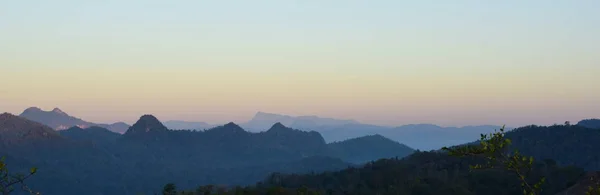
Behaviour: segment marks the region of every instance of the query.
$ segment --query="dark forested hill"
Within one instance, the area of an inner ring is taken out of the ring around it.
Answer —
[[[469,166],[481,161],[473,158],[462,158],[452,157],[445,154],[432,152],[418,152],[404,159],[387,159],[368,164],[360,168],[351,168],[336,172],[329,172],[317,174],[299,175],[273,175],[262,184],[258,184],[258,188],[268,188],[274,186],[296,189],[303,187],[318,189],[335,194],[409,194],[413,195],[426,194],[442,194],[446,195],[453,194],[459,195],[478,194],[501,194],[505,195],[522,194],[522,189],[516,176],[501,170],[469,171]],[[547,177],[547,182],[544,186],[544,194],[554,194],[572,185],[583,173],[582,169],[571,167],[559,167],[551,162],[537,164],[531,176],[536,179],[542,176]]]
[[[74,140],[83,141],[87,141],[97,143],[112,143],[122,136],[121,135],[104,128],[95,126],[90,127],[85,129],[75,126],[63,131],[59,131],[59,134],[67,138]]]
[[[413,153],[415,150],[403,144],[401,144],[380,135],[371,135],[373,136],[368,136],[351,139],[345,141],[328,144],[332,155],[348,162],[359,164],[365,163],[377,159],[396,157],[404,157]]]
[[[589,128],[594,129],[600,129],[600,119],[587,119],[585,120],[579,121],[577,125],[580,126]]]
[[[511,195],[523,193],[520,182],[515,175],[507,171],[499,169],[495,170],[480,170],[470,171],[469,165],[481,163],[483,159],[473,158],[461,158],[449,156],[443,153],[431,152],[418,152],[403,159],[384,159],[358,167],[352,167],[339,171],[310,174],[273,174],[263,182],[251,187],[241,188],[233,188],[229,192],[220,194],[298,194],[311,194],[306,192],[311,190],[315,194],[350,195],[383,194],[438,195]],[[559,167],[551,159],[537,163],[529,177],[536,180],[542,177],[546,177],[546,182],[543,186],[543,195],[553,195],[570,187],[584,175],[584,170],[574,167]],[[199,187],[197,191],[201,191],[207,187]]]
[[[517,149],[523,154],[532,156],[537,159],[553,159],[560,165],[573,165],[581,167],[591,171],[595,171],[600,170],[600,136],[600,130],[595,129],[591,129],[577,125],[555,125],[553,126],[529,126],[516,129],[507,133],[506,137],[512,140],[512,146]]]
[[[272,191],[281,194],[294,194],[311,189],[322,194],[458,194],[501,194],[505,195],[522,194],[523,190],[516,175],[503,169],[469,170],[469,165],[484,163],[483,158],[467,157],[461,158],[449,156],[443,152],[417,152],[403,159],[385,159],[359,167],[353,167],[335,172],[326,172],[314,174],[274,174],[263,182],[251,187],[232,189],[229,194],[267,194]],[[545,176],[547,182],[542,185],[542,194],[550,195],[567,192],[581,192],[594,183],[589,181],[589,176],[598,174],[586,173],[586,169],[590,171],[600,170],[597,151],[600,151],[600,130],[570,124],[549,126],[526,126],[506,133],[506,138],[510,139],[512,143],[511,150],[516,149],[526,156],[532,156],[537,160],[534,164],[533,172],[527,176],[533,182]]]

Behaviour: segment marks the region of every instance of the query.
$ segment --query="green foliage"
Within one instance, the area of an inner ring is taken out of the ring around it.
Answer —
[[[588,188],[586,192],[585,191],[585,195],[600,195],[600,183],[596,180],[599,178],[592,177],[588,179],[595,184],[593,184],[587,187]]]
[[[175,184],[171,183],[167,183],[169,184],[166,184],[163,188],[162,194],[165,195],[176,195],[177,193],[176,187]]]
[[[38,193],[33,191],[24,183],[26,179],[30,178],[32,175],[36,174],[37,170],[37,168],[31,168],[29,174],[25,175],[21,174],[16,174],[12,175],[8,170],[7,166],[5,162],[5,158],[4,157],[0,159],[0,193],[3,195],[7,195],[15,191],[15,187],[19,184],[22,190],[31,194],[40,194]]]
[[[448,151],[450,155],[462,157],[465,156],[481,156],[488,160],[485,165],[478,164],[471,166],[471,169],[490,169],[502,167],[516,174],[521,182],[521,187],[522,185],[524,195],[536,195],[541,193],[541,186],[546,182],[545,178],[541,178],[538,182],[532,184],[527,180],[527,176],[531,172],[534,161],[533,157],[521,155],[517,149],[511,153],[508,150],[512,140],[505,138],[504,126],[500,130],[490,134],[489,135],[481,134],[481,138],[479,141],[479,146],[466,146],[451,148],[444,147],[443,150]]]
[[[588,190],[585,194],[586,195],[600,195],[600,185],[598,184],[594,185],[596,186],[590,186],[589,185]]]

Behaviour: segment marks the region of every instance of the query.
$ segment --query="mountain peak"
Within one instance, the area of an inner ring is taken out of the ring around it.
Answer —
[[[253,120],[262,120],[276,118],[293,118],[291,117],[286,115],[282,115],[278,114],[270,113],[259,111],[254,115]]]
[[[60,114],[63,115],[68,115],[60,109],[59,108],[55,108],[51,111],[54,113]]]
[[[155,116],[148,114],[144,114],[146,115],[142,115],[138,121],[138,122],[142,121],[149,122],[159,122],[159,121]]]
[[[225,123],[224,127],[233,128],[241,128],[241,127],[233,122],[230,122],[226,124]]]
[[[26,109],[25,109],[23,113],[39,112],[43,112],[43,110],[42,110],[38,107],[30,107]]]
[[[281,123],[279,122],[275,123],[270,129],[286,129],[289,127],[287,127]]]
[[[213,132],[211,133],[219,132],[224,133],[222,132],[227,132],[231,133],[231,132],[235,133],[239,133],[246,132],[243,128],[236,124],[232,122],[230,122],[222,126],[220,126],[207,130],[207,132]]]
[[[147,114],[142,116],[141,116],[139,120],[133,125],[129,128],[125,134],[137,133],[156,132],[160,132],[169,130],[157,119],[157,118],[152,115]]]
[[[279,122],[273,124],[269,130],[266,131],[269,132],[276,132],[274,133],[280,132],[278,133],[287,132],[294,132],[311,133],[309,132],[303,132],[299,130],[294,129],[286,126]]]

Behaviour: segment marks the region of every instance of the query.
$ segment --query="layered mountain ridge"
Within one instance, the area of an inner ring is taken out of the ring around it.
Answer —
[[[65,130],[56,131],[43,124],[9,114],[2,114],[0,118],[0,140],[2,145],[12,144],[12,147],[2,147],[1,155],[8,155],[12,163],[38,167],[42,176],[30,181],[37,189],[49,194],[81,194],[91,189],[102,194],[126,194],[132,191],[149,193],[157,191],[156,187],[168,182],[175,182],[184,187],[191,187],[201,184],[215,183],[232,185],[253,183],[261,180],[273,172],[298,173],[338,170],[354,165],[348,162],[355,162],[338,153],[365,153],[369,150],[355,150],[355,143],[339,144],[334,151],[318,132],[308,132],[289,128],[280,123],[275,123],[266,131],[257,133],[249,132],[233,122],[204,131],[170,130],[155,117],[151,115],[144,115],[123,134],[118,134],[98,126],[82,128],[76,126]],[[22,135],[6,136],[6,132],[29,132],[28,129],[33,129],[31,136],[17,137]],[[49,135],[53,142],[38,142],[38,135]],[[11,143],[16,141],[35,144],[22,147]],[[52,169],[52,174],[42,173]],[[370,148],[368,144],[359,147]],[[121,184],[127,184],[126,189]]]
[[[65,112],[58,108],[55,108],[51,111],[45,111],[37,107],[31,107],[24,110],[19,116],[26,118],[30,120],[35,121],[48,126],[56,130],[64,130],[76,126],[82,128],[86,128],[94,126],[102,127],[118,133],[123,133],[130,127],[126,123],[120,122],[115,123],[111,124],[98,124],[86,121],[76,117],[71,116]]]

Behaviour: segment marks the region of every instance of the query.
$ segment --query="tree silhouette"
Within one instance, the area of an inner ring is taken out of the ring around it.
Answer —
[[[10,173],[5,162],[5,158],[4,157],[0,159],[0,193],[3,195],[7,195],[15,191],[15,186],[16,186],[20,185],[22,190],[23,190],[31,194],[40,194],[39,192],[35,192],[32,190],[24,183],[26,179],[30,178],[32,176],[37,172],[37,168],[31,168],[28,175],[20,174],[10,174]]]
[[[176,193],[177,193],[175,184],[171,183],[169,183],[165,185],[163,189],[163,195],[176,195]]]
[[[546,182],[544,176],[535,184],[528,182],[527,176],[531,171],[534,161],[534,157],[528,157],[520,154],[518,150],[514,150],[512,153],[507,150],[511,143],[511,139],[505,138],[504,125],[500,130],[488,135],[482,133],[479,142],[479,146],[470,146],[470,145],[452,148],[444,147],[443,150],[448,151],[450,155],[457,156],[480,156],[487,159],[487,164],[483,165],[480,164],[472,165],[470,169],[481,169],[504,168],[516,174],[521,182],[521,187],[522,185],[524,195],[539,195],[541,192],[541,185]]]

